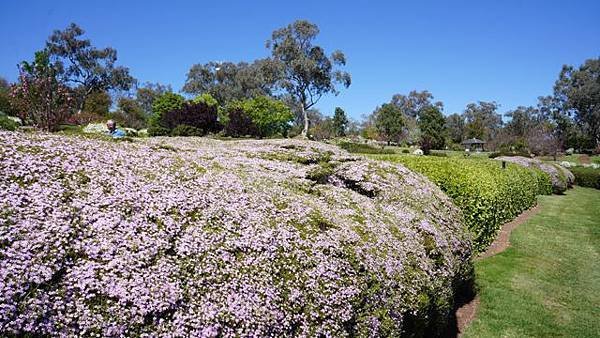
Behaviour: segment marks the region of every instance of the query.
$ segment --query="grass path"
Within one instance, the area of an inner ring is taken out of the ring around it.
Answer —
[[[564,196],[541,196],[539,201],[542,211],[513,231],[510,241],[512,246],[498,255],[476,262],[476,269],[479,288],[480,304],[476,318],[466,330],[464,337],[600,337],[600,190],[576,187]]]

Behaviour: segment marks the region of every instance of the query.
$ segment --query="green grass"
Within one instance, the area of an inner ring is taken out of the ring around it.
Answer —
[[[542,211],[513,231],[511,238],[511,247],[502,253],[476,263],[477,280],[481,301],[477,316],[466,331],[465,337],[600,337],[600,190],[577,187],[562,196],[539,196]]]

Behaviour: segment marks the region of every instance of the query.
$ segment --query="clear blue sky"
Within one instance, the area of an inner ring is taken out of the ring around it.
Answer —
[[[41,49],[52,30],[65,28],[72,21],[85,29],[88,36],[97,47],[111,46],[117,49],[120,64],[128,67],[138,80],[171,84],[175,91],[180,90],[191,65],[211,61],[248,61],[269,55],[264,45],[272,31],[297,19],[309,19],[322,29],[317,42],[329,52],[339,49],[346,53],[348,63],[346,68],[353,76],[353,85],[338,96],[325,97],[318,106],[324,114],[332,114],[334,106],[341,106],[354,118],[370,112],[379,104],[389,101],[393,94],[426,89],[445,104],[445,113],[461,112],[468,103],[480,100],[495,100],[501,104],[501,112],[522,105],[535,105],[537,96],[551,94],[552,86],[563,64],[580,65],[585,59],[600,56],[600,1],[324,1],[82,1],[7,1],[0,2],[0,31],[2,50],[0,54],[0,75],[12,81],[17,77],[16,63],[33,57],[34,51]]]

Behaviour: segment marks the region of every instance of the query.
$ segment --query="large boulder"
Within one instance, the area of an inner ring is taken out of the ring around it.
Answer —
[[[432,335],[440,332],[449,317],[456,288],[472,276],[470,239],[459,211],[433,183],[400,165],[376,162],[352,156],[333,146],[297,140],[249,141],[220,141],[198,138],[157,138],[123,141],[39,134],[0,132],[0,328],[2,335],[127,336],[367,336]]]
[[[558,164],[547,163],[537,159],[518,156],[503,156],[494,158],[497,160],[509,162],[521,165],[527,167],[537,168],[549,175],[552,183],[554,193],[560,194],[573,186],[575,178],[573,174],[569,170]]]

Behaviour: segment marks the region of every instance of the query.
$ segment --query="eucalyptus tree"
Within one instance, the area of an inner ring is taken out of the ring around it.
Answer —
[[[346,59],[344,53],[338,50],[334,51],[329,57],[322,47],[313,43],[319,32],[318,25],[305,20],[298,20],[287,26],[276,30],[272,34],[271,39],[267,41],[267,46],[271,51],[271,60],[276,63],[271,65],[277,72],[277,86],[286,92],[295,102],[300,111],[303,122],[302,136],[306,138],[308,134],[309,124],[308,110],[312,107],[325,95],[331,93],[338,95],[337,86],[349,87],[351,83],[351,74],[336,68],[346,64]]]
[[[558,101],[563,102],[563,108],[576,118],[574,119],[581,124],[586,134],[596,147],[600,147],[600,58],[586,60],[584,64],[577,68],[565,65],[562,69],[556,82],[554,88],[554,95]]]
[[[187,78],[182,91],[189,94],[199,95],[208,93],[218,101],[221,106],[225,106],[229,102],[263,96],[271,96],[273,87],[275,83],[276,69],[269,59],[260,59],[250,63],[242,62],[238,63],[226,62],[209,62],[205,64],[196,64],[192,66],[187,74]]]
[[[73,88],[76,95],[78,113],[84,109],[87,97],[93,93],[114,90],[128,90],[137,82],[129,73],[129,69],[125,67],[116,65],[117,57],[117,52],[114,48],[108,47],[100,49],[94,47],[89,39],[83,39],[84,30],[72,22],[66,29],[54,31],[47,41],[46,48],[51,59],[59,71],[58,75],[62,82]]]

